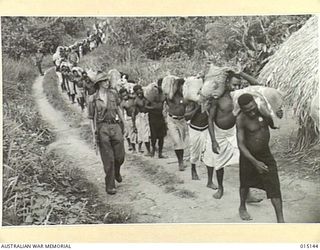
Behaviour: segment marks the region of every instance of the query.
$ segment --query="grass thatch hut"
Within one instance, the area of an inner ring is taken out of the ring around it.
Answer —
[[[319,87],[319,73],[318,75],[319,61],[318,20],[318,16],[312,16],[301,29],[291,35],[288,40],[284,42],[276,53],[271,57],[269,61],[261,71],[258,79],[262,84],[274,87],[280,90],[284,93],[286,104],[293,108],[294,115],[298,118],[299,128],[295,148],[299,150],[310,146],[319,142],[319,128],[316,128],[316,122],[310,117],[311,107],[311,101],[315,96]]]

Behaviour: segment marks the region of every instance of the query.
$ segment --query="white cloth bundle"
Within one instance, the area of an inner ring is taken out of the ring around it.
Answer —
[[[159,91],[158,93],[158,88],[157,83],[153,82],[154,83],[151,83],[146,86],[142,87],[143,88],[144,94],[145,97],[148,101],[153,102],[158,95]]]
[[[183,86],[183,96],[185,100],[193,101],[198,102],[200,101],[200,92],[203,85],[203,82],[201,78],[192,77],[188,77],[185,81],[184,85]]]
[[[169,99],[172,99],[178,88],[178,85],[175,80],[179,79],[178,77],[171,75],[167,75],[169,76],[164,77],[162,83],[162,89],[164,94],[168,96]]]
[[[201,95],[203,99],[208,99],[215,96],[218,98],[222,95],[225,89],[225,86],[226,80],[228,76],[228,71],[230,71],[230,68],[224,67],[219,67],[212,65],[211,65],[209,70],[205,77],[204,83],[201,90]]]
[[[280,123],[279,118],[276,114],[276,112],[282,109],[283,101],[283,97],[280,91],[276,89],[270,87],[260,86],[250,86],[243,89],[236,90],[231,93],[233,100],[234,106],[233,113],[236,117],[239,113],[240,109],[238,102],[238,98],[243,94],[247,93],[253,95],[254,99],[257,104],[259,110],[262,115],[269,115],[272,119],[275,127],[280,128]]]
[[[110,69],[108,73],[108,77],[110,81],[112,87],[117,89],[118,87],[118,82],[121,78],[121,76],[120,72],[116,69]]]

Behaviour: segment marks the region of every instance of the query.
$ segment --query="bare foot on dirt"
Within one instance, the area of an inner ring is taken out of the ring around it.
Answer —
[[[252,218],[245,208],[239,208],[239,215],[242,220],[252,220]]]
[[[209,188],[214,189],[212,190],[216,190],[219,188],[213,183],[208,183],[207,186]]]
[[[183,163],[180,163],[179,166],[179,171],[184,171],[185,169],[185,167]]]
[[[192,169],[191,172],[192,176],[192,180],[200,180],[196,171]]]
[[[223,195],[223,189],[221,188],[219,188],[217,192],[213,195],[213,198],[217,199],[221,199]]]

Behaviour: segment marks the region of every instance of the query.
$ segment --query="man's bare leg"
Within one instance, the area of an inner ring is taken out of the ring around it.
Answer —
[[[191,164],[191,170],[192,180],[199,180],[199,179],[196,169],[196,164]]]
[[[128,150],[131,151],[132,149],[132,145],[129,137],[126,138],[128,145]]]
[[[246,206],[246,202],[249,190],[249,188],[241,188],[240,186],[240,200],[239,215],[242,220],[252,220],[251,216],[250,215],[247,211]]]
[[[156,138],[151,137],[151,145],[152,149],[151,153],[151,157],[154,157],[156,149]]]
[[[132,152],[135,153],[136,153],[136,144],[135,143],[131,143],[132,148]]]
[[[139,142],[138,145],[138,151],[139,153],[143,153],[144,151],[142,149],[142,142]]]
[[[147,150],[147,152],[146,156],[152,156],[150,149],[150,142],[145,142],[145,146]]]
[[[178,149],[180,150],[175,150],[176,155],[178,160],[179,171],[184,171],[185,167],[184,166],[183,160],[184,150],[182,149]]]
[[[207,187],[215,190],[217,189],[217,187],[213,182],[213,176],[214,168],[212,167],[207,166],[207,172],[208,176]]]
[[[162,137],[160,138],[158,138],[158,147],[159,149],[158,154],[158,158],[168,158],[162,154],[164,142],[164,138]]]
[[[277,222],[280,223],[284,223],[284,219],[282,205],[282,199],[280,198],[271,198],[271,202],[275,210],[276,215],[277,219]]]
[[[218,183],[218,191],[212,196],[216,199],[221,199],[223,195],[224,190],[223,185],[224,168],[220,168],[222,169],[216,170],[217,179]]]

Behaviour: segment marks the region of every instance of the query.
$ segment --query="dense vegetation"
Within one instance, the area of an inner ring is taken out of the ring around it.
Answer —
[[[186,55],[190,59],[206,51],[210,53],[217,64],[240,64],[244,70],[256,76],[268,60],[268,59],[289,36],[303,25],[310,16],[259,16],[237,17],[166,17],[162,18],[154,17],[142,17],[133,19],[129,17],[123,17],[112,19],[111,24],[116,33],[111,33],[110,38],[112,44],[120,47],[118,56],[124,61],[130,60],[134,56],[140,55],[140,56],[155,60],[163,58],[167,58],[177,53]]]
[[[84,32],[84,23],[83,18],[61,17],[52,18],[50,17],[1,17],[2,35],[2,47],[3,53],[14,59],[18,60],[22,57],[27,57],[37,51],[37,49],[41,49],[46,54],[53,53],[58,45],[67,44],[78,35],[80,31]]]

